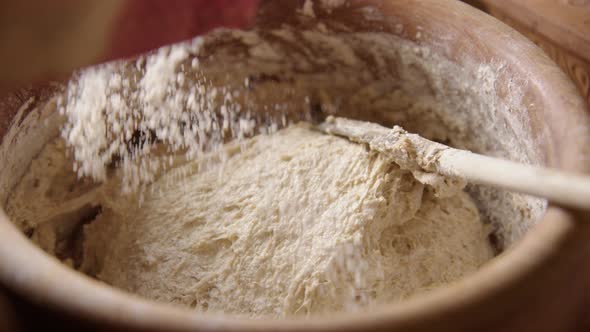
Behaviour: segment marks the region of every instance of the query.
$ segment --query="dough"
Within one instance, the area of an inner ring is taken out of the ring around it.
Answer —
[[[77,181],[61,139],[51,142],[33,163],[7,203],[6,210],[13,220],[43,248],[77,269],[109,284],[154,300],[182,305],[201,311],[221,312],[250,317],[272,316],[276,317],[301,316],[339,311],[365,310],[376,304],[394,302],[456,280],[474,271],[494,255],[488,240],[489,229],[481,222],[475,204],[460,187],[438,191],[416,179],[425,177],[403,169],[364,147],[341,138],[320,134],[305,124],[298,124],[271,135],[260,135],[237,145],[226,145],[227,158],[220,163],[203,160],[189,162],[166,171],[139,197],[121,193],[120,180],[115,173],[102,185]]]

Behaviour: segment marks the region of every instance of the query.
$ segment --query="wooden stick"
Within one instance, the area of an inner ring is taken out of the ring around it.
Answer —
[[[408,133],[397,125],[392,129],[371,123],[341,118],[329,117],[325,122],[319,125],[319,129],[327,133],[345,137],[355,142],[367,144],[374,150],[386,155],[402,167],[412,169],[419,169],[451,177],[456,177],[464,179],[471,183],[489,185],[518,192],[548,199],[549,201],[570,207],[590,210],[590,176],[565,173],[558,170],[524,164],[478,154],[468,151],[449,147],[445,145],[428,140],[418,135]]]

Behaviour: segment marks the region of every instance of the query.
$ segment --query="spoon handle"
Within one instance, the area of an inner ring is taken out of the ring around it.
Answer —
[[[489,185],[547,199],[551,202],[559,204],[564,206],[586,210],[590,210],[590,177],[538,166],[528,165],[511,161],[478,154],[463,150],[449,148],[441,153],[438,163],[438,171],[443,175],[460,177],[472,183]]]
[[[326,121],[318,126],[320,130],[330,134],[346,137],[352,141],[369,145],[371,149],[384,154],[402,167],[410,169],[419,169],[451,177],[461,178],[471,183],[489,185],[547,199],[552,202],[565,206],[586,210],[590,210],[590,176],[568,173],[559,170],[524,164],[474,153],[466,150],[456,149],[424,138],[418,135],[409,133],[397,126],[393,128],[388,128],[372,123],[341,118],[329,117]]]

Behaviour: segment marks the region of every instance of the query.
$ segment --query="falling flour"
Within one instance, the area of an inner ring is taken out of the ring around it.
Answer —
[[[67,145],[73,153],[74,169],[80,178],[88,177],[100,182],[106,180],[109,168],[116,167],[121,169],[122,191],[127,192],[140,191],[152,182],[159,171],[168,167],[171,162],[169,154],[179,153],[190,161],[209,151],[219,150],[228,139],[242,140],[255,134],[274,132],[279,127],[288,124],[285,115],[278,112],[258,112],[254,114],[241,108],[241,104],[232,100],[239,95],[230,89],[213,87],[207,80],[199,75],[197,54],[202,40],[196,37],[193,41],[165,47],[130,62],[112,62],[81,71],[69,83],[64,93],[57,100],[58,107],[65,120],[61,133]],[[165,156],[153,154],[153,144],[156,140],[170,153]],[[309,113],[301,112],[298,119],[310,119]]]
[[[232,95],[216,89],[209,89],[204,81],[193,85],[188,92],[181,88],[185,78],[180,64],[192,54],[197,54],[201,40],[197,38],[192,43],[163,47],[153,54],[140,57],[131,63],[115,62],[84,70],[68,85],[65,95],[58,102],[61,112],[67,119],[61,134],[72,150],[75,162],[74,167],[80,177],[90,177],[97,181],[106,181],[108,166],[115,162],[122,170],[123,191],[137,191],[141,186],[151,182],[159,169],[165,168],[168,161],[153,156],[151,142],[156,139],[162,142],[170,152],[184,151],[187,158],[192,158],[209,148],[218,146],[223,143],[225,130],[249,134],[252,126],[246,118],[236,122],[231,116],[237,111],[230,109]],[[215,108],[211,105],[221,92],[226,102],[219,113],[211,111]],[[193,57],[190,66],[198,67],[198,60]]]

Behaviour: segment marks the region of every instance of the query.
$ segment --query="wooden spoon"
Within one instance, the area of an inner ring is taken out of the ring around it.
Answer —
[[[325,122],[319,125],[319,129],[326,133],[345,137],[355,142],[367,144],[372,149],[386,155],[401,166],[411,169],[419,169],[451,177],[461,178],[471,183],[489,185],[522,193],[544,198],[562,205],[579,209],[590,210],[590,176],[572,174],[552,169],[524,164],[478,154],[469,151],[453,148],[424,138],[416,134],[409,133],[396,125],[392,129],[373,123],[333,117],[328,117]]]

